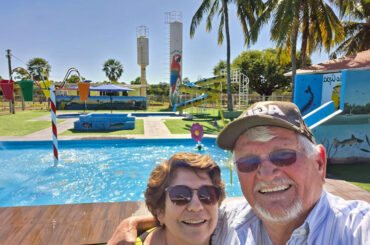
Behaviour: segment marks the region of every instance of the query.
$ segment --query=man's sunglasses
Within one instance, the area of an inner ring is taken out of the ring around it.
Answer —
[[[197,190],[197,195],[199,200],[204,204],[211,205],[211,204],[215,204],[219,200],[220,196],[220,189],[215,186],[209,185],[203,185],[198,188],[194,189],[189,187],[185,185],[174,185],[176,186],[171,186],[164,189],[169,193],[169,197],[172,202],[177,205],[185,205],[191,202],[191,201],[193,197],[193,191]]]
[[[279,151],[275,151],[268,154],[268,158],[270,162],[277,166],[288,166],[296,162],[297,158],[297,152],[294,150],[277,150]],[[240,172],[251,172],[255,170],[257,170],[258,166],[261,164],[262,160],[258,155],[249,155],[241,158],[236,161],[235,163],[237,167]]]

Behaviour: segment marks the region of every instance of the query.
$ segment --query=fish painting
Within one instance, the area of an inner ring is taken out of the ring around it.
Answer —
[[[123,127],[126,125],[123,123],[115,123],[113,124],[109,124],[109,128],[116,129],[118,129]]]
[[[362,148],[360,148],[360,150],[365,152],[370,153],[370,151],[366,149]]]
[[[366,134],[366,140],[368,145],[370,146],[370,142],[368,136]]]
[[[301,112],[303,115],[309,112],[313,104],[314,100],[314,95],[312,91],[311,92],[311,88],[309,84],[307,88],[304,92],[308,94],[309,94],[310,97],[307,103],[302,107]]]
[[[346,145],[349,145],[350,146],[358,144],[363,142],[363,140],[356,138],[352,133],[352,137],[348,139],[343,139],[345,140],[339,141],[339,140],[335,138],[333,141],[333,144],[336,149],[339,146],[343,147],[342,148]]]
[[[85,123],[82,123],[82,127],[87,129],[92,127],[92,123],[87,122],[83,122]]]

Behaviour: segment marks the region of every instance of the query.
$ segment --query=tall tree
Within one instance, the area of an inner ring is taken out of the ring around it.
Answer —
[[[370,49],[370,0],[360,0],[356,1],[346,0],[334,0],[334,1],[340,9],[340,13],[342,18],[344,17],[348,19],[342,22],[344,29],[345,39],[337,48],[331,55],[332,58],[335,58],[341,54],[349,55],[354,54],[358,52],[363,51]]]
[[[50,73],[51,69],[51,65],[45,59],[41,58],[34,58],[30,60],[29,60],[27,64],[27,68],[33,77],[33,79],[37,81],[41,81],[42,80],[40,74],[40,72],[46,71],[47,76]]]
[[[328,53],[335,43],[343,39],[343,29],[340,21],[328,3],[324,0],[312,0],[308,1],[298,0],[268,0],[264,10],[257,20],[251,31],[251,39],[254,43],[257,39],[260,28],[271,20],[272,21],[271,30],[271,39],[276,42],[278,48],[290,53],[292,65],[292,90],[294,93],[294,82],[297,66],[296,56],[297,42],[301,37],[301,60],[304,65],[306,61],[307,54],[312,54],[313,50],[320,49],[323,45]]]
[[[80,82],[80,77],[77,75],[74,74],[70,76],[66,81],[68,83],[76,83]],[[83,77],[81,77],[82,81],[83,81],[86,79]]]
[[[234,59],[233,63],[233,67],[237,67],[241,69],[242,72],[248,76],[249,80],[249,85],[250,89],[262,95],[270,96],[275,90],[279,89],[290,90],[290,84],[289,79],[284,76],[284,72],[285,73],[290,70],[291,66],[291,61],[287,62],[280,57],[277,49],[268,49],[261,51],[257,50],[247,51],[244,52]],[[310,64],[310,59],[308,56],[308,63]],[[298,62],[298,66],[301,66],[300,62]]]
[[[141,84],[141,79],[142,78],[138,77],[136,79],[131,81],[130,84],[134,85],[134,84],[138,85]]]
[[[213,69],[213,75],[217,76],[221,75],[221,71],[225,69],[226,67],[226,62],[224,60],[220,60],[217,64]]]
[[[103,65],[103,70],[110,81],[110,82],[117,81],[121,76],[123,72],[123,68],[122,64],[118,61],[114,59],[108,59]]]
[[[237,11],[237,15],[240,21],[243,31],[245,39],[245,44],[249,44],[249,30],[248,25],[251,26],[255,23],[255,15],[260,9],[262,5],[262,1],[258,0],[203,0],[202,3],[194,15],[192,19],[190,30],[190,37],[193,37],[196,29],[203,17],[203,15],[208,14],[206,21],[206,31],[210,31],[212,28],[212,22],[213,18],[216,14],[220,17],[220,21],[218,29],[218,44],[221,45],[224,39],[223,29],[225,28],[226,40],[226,55],[227,83],[228,105],[228,110],[232,111],[233,109],[231,87],[230,74],[230,41],[229,22],[229,18],[228,3],[232,2],[236,4]]]
[[[25,70],[21,69],[16,69],[14,70],[13,71],[12,76],[14,80],[22,80],[31,79],[27,72]]]

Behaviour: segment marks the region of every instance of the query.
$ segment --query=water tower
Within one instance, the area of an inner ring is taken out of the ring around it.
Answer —
[[[180,84],[181,86],[182,80],[182,31],[183,27],[182,20],[182,16],[181,12],[166,12],[166,23],[170,25],[170,93],[169,91],[170,98],[170,102],[172,106],[178,102],[178,88]]]
[[[140,26],[136,28],[137,40],[137,60],[138,64],[141,68],[141,75],[140,79],[141,83],[140,92],[140,96],[146,96],[147,81],[146,80],[146,66],[149,65],[149,41],[148,36],[149,32],[147,27],[145,26]]]

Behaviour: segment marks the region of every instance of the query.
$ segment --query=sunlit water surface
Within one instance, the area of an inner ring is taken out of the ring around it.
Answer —
[[[169,158],[172,154],[180,152],[198,152],[195,148],[195,142],[191,139],[158,139],[154,140],[109,140],[59,141],[59,167],[53,167],[53,155],[51,142],[0,142],[0,207],[15,206],[62,204],[102,202],[133,201],[144,200],[144,192],[149,175],[155,166],[163,160]],[[229,159],[228,152],[220,149],[216,146],[215,139],[204,139],[202,142],[206,148],[201,154],[210,154],[216,162],[220,164],[222,171],[222,178],[226,183],[227,196],[242,196],[236,173],[233,170],[233,185],[230,184],[230,169],[226,165]]]

